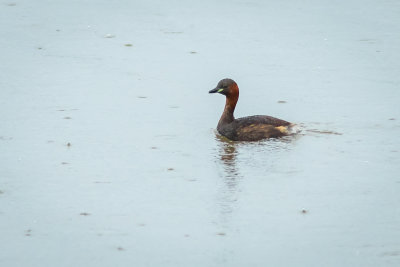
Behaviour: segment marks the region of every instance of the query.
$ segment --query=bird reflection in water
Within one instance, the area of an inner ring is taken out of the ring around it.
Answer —
[[[237,188],[242,177],[238,169],[237,162],[238,150],[237,150],[239,143],[231,141],[223,136],[216,134],[216,139],[218,147],[218,152],[216,156],[220,171],[220,177],[223,178],[222,183],[219,189],[218,201],[219,203],[221,213],[223,221],[229,220],[228,215],[232,213],[235,205],[238,199],[238,193],[241,191]]]
[[[288,152],[292,148],[293,142],[297,139],[296,135],[290,136],[283,138],[266,140],[258,142],[253,142],[249,143],[243,142],[234,142],[216,133],[216,138],[218,150],[215,156],[216,157],[222,182],[219,188],[218,198],[221,214],[225,223],[229,220],[230,216],[238,202],[242,190],[241,183],[246,181],[242,179],[250,173],[248,167],[254,166],[255,173],[263,172],[263,170],[274,170],[276,162]],[[262,152],[263,155],[273,154],[275,156],[273,157],[254,159],[254,153]],[[241,166],[247,168],[241,170]]]
[[[217,134],[216,138],[218,141],[219,153],[218,155],[220,160],[223,165],[224,169],[224,177],[226,180],[228,186],[230,187],[234,187],[236,183],[235,180],[239,175],[236,164],[236,158],[238,154],[237,150],[237,146],[238,144],[222,136],[218,135]]]

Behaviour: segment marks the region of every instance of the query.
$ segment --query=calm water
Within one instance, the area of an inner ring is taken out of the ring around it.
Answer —
[[[0,61],[0,218],[0,266],[377,266],[400,266],[400,110],[398,104],[400,100],[400,5],[395,1],[382,2],[353,0],[342,4],[320,1],[282,3],[278,1],[230,1],[191,3],[152,1],[86,1],[35,1],[0,2]],[[250,143],[232,143],[218,136],[214,131],[224,104],[223,96],[206,93],[225,77],[235,78],[241,90],[236,117],[263,114],[275,116],[299,124],[302,133],[286,138]]]

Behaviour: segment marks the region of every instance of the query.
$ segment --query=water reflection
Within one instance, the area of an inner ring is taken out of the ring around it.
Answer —
[[[222,177],[222,183],[219,189],[218,201],[220,208],[221,218],[223,222],[228,221],[231,213],[232,213],[238,197],[238,186],[242,176],[239,171],[237,162],[238,150],[238,143],[231,141],[220,135],[216,134],[216,138],[218,150],[216,157],[219,164],[220,170],[220,177]]]
[[[293,141],[297,139],[295,135],[277,139],[272,139],[255,142],[234,142],[216,133],[217,151],[215,156],[219,171],[219,175],[221,179],[217,197],[221,218],[220,225],[226,228],[238,202],[240,194],[242,191],[245,176],[253,179],[260,176],[267,177],[268,173],[272,173],[276,171],[276,163],[290,150],[293,145]]]
[[[235,186],[235,178],[240,175],[239,174],[236,164],[236,158],[238,153],[237,150],[237,143],[234,142],[229,140],[222,136],[216,134],[216,138],[218,142],[219,158],[223,165],[225,172],[225,177],[230,188]]]

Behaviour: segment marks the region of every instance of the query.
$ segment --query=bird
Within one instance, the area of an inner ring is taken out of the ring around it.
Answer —
[[[264,115],[258,115],[239,118],[235,119],[234,114],[235,108],[239,98],[239,88],[237,84],[234,80],[227,78],[220,80],[215,88],[209,91],[209,93],[218,93],[226,96],[226,104],[217,126],[217,130],[219,134],[233,141],[257,141],[270,138],[277,138],[289,135],[291,128],[295,125],[287,121],[273,117]]]

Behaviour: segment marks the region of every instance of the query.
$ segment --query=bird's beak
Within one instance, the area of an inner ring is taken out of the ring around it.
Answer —
[[[221,88],[216,87],[216,88],[213,89],[208,92],[210,93],[220,93],[224,90]]]

